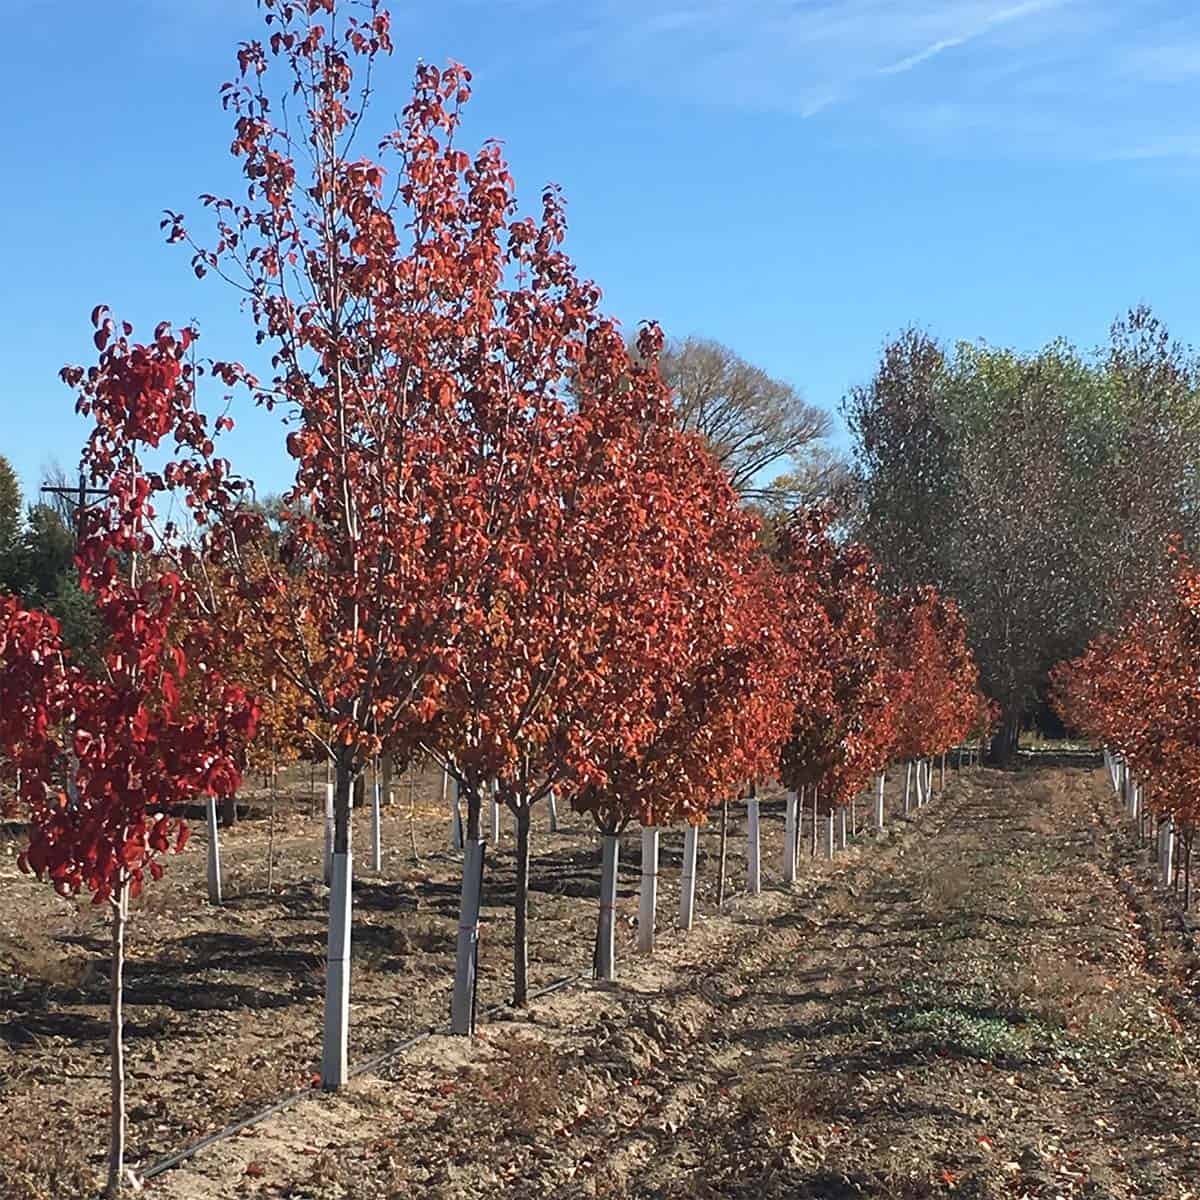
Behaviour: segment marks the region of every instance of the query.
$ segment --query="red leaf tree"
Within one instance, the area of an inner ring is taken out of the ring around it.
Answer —
[[[64,378],[79,388],[78,410],[94,422],[81,462],[85,476],[108,491],[101,504],[82,515],[76,558],[82,587],[93,597],[102,633],[94,674],[72,665],[62,656],[53,622],[5,603],[0,670],[0,709],[7,713],[0,735],[22,769],[21,798],[30,813],[30,841],[20,863],[66,896],[89,890],[95,904],[108,904],[112,920],[111,1022],[112,1116],[107,1194],[116,1196],[122,1187],[124,1127],[122,992],[125,925],[129,900],[138,896],[147,878],[160,878],[163,858],[182,849],[189,833],[179,811],[195,799],[237,788],[241,748],[254,730],[255,704],[241,689],[226,684],[205,649],[205,626],[195,623],[185,644],[172,638],[173,617],[194,600],[187,582],[170,568],[154,524],[156,497],[169,489],[177,463],[158,473],[145,469],[142,455],[173,439],[185,458],[209,452],[207,429],[192,405],[191,371],[184,361],[191,335],[160,326],[151,345],[130,344],[128,325],[118,334],[106,309],[94,314],[101,355],[98,367],[64,369]],[[190,672],[206,675],[204,690],[212,699],[201,712],[182,705],[180,695]]]
[[[1152,599],[1117,634],[1098,638],[1079,659],[1058,665],[1051,677],[1054,705],[1068,726],[1096,739],[1132,769],[1147,801],[1160,820],[1169,820],[1183,847],[1185,904],[1190,904],[1191,856],[1200,810],[1200,624],[1200,572],[1186,557],[1176,554],[1173,582],[1163,595]]]
[[[890,657],[894,736],[889,757],[916,765],[918,803],[932,783],[932,759],[964,741],[979,726],[987,707],[978,687],[978,672],[967,643],[967,631],[956,603],[930,587],[922,587],[890,599],[885,607],[881,637]]]
[[[322,1080],[331,1089],[347,1077],[351,893],[350,798],[353,780],[383,745],[402,760],[428,746],[458,780],[466,795],[476,852],[481,798],[495,788],[527,830],[528,810],[558,779],[594,776],[594,752],[580,712],[620,730],[642,722],[636,694],[620,706],[616,665],[640,607],[625,602],[656,579],[653,562],[670,534],[656,531],[643,471],[666,398],[652,368],[632,365],[615,328],[598,314],[595,285],[578,279],[562,250],[563,214],[555,191],[546,191],[537,220],[517,217],[510,174],[495,143],[470,156],[455,144],[471,78],[465,69],[421,67],[400,128],[383,139],[378,163],[354,149],[373,72],[390,51],[388,16],[375,4],[301,4],[265,0],[270,37],[241,47],[239,82],[224,89],[248,183],[246,202],[206,196],[218,230],[212,249],[193,243],[196,272],[216,271],[248,291],[260,339],[273,345],[273,377],[266,384],[232,363],[213,370],[292,422],[286,443],[298,466],[276,564],[256,552],[255,518],[228,488],[210,492],[204,561],[270,629],[270,664],[303,696],[311,726],[330,729],[337,787]],[[267,83],[280,64],[296,102],[276,104]],[[464,954],[473,955],[473,917],[464,886]],[[182,216],[168,214],[171,239],[191,241]],[[464,871],[464,885],[481,871],[481,854]],[[300,110],[290,128],[280,114]]]
[[[643,477],[650,494],[643,518],[629,532],[653,531],[653,552],[640,571],[638,603],[625,612],[607,652],[611,663],[607,693],[596,698],[595,711],[641,714],[640,728],[601,723],[593,740],[594,769],[578,781],[571,802],[576,809],[591,814],[605,839],[597,952],[597,974],[609,979],[614,971],[613,918],[619,833],[633,820],[654,827],[682,820],[696,826],[716,801],[771,770],[791,711],[785,687],[792,652],[776,616],[781,596],[777,578],[754,541],[754,522],[740,509],[732,485],[708,453],[693,437],[680,437],[664,425]]]
[[[790,622],[808,650],[796,665],[792,727],[780,757],[780,777],[790,789],[812,788],[828,810],[848,804],[881,765],[890,733],[887,660],[878,640],[879,600],[874,567],[866,549],[856,544],[839,545],[828,534],[831,513],[822,507],[799,511],[783,530],[779,554],[791,605]]]

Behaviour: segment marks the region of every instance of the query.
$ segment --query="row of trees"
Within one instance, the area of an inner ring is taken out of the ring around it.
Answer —
[[[1060,341],[1029,355],[975,343],[946,348],[919,330],[910,330],[886,347],[874,380],[850,393],[844,408],[854,439],[855,534],[870,547],[891,587],[932,583],[959,602],[968,624],[985,692],[1001,706],[1003,717],[994,747],[998,758],[1014,753],[1022,719],[1044,702],[1049,669],[1075,654],[1163,584],[1167,544],[1175,536],[1194,548],[1200,535],[1196,464],[1200,457],[1200,367],[1194,354],[1174,342],[1150,311],[1138,308],[1114,325],[1108,345],[1089,356]]]
[[[1185,908],[1190,902],[1191,858],[1200,812],[1200,571],[1186,558],[1176,553],[1171,559],[1173,574],[1167,586],[1116,634],[1099,637],[1079,658],[1058,665],[1053,674],[1055,704],[1065,723],[1102,743],[1108,752],[1115,785],[1123,791],[1132,817],[1149,812],[1158,828],[1160,863],[1165,883],[1183,879]],[[1176,845],[1182,871],[1175,872]]]
[[[351,799],[355,782],[375,757],[431,755],[455,782],[467,812],[454,1025],[471,1029],[482,854],[481,808],[494,799],[513,811],[517,829],[515,999],[525,999],[530,812],[555,793],[593,817],[605,840],[597,968],[611,974],[617,838],[628,825],[699,824],[715,802],[774,775],[832,809],[846,804],[889,759],[939,754],[986,718],[958,609],[928,588],[882,593],[869,554],[829,536],[827,511],[801,510],[767,542],[703,437],[680,428],[659,366],[663,337],[649,325],[631,348],[561,249],[565,228],[561,199],[549,188],[536,218],[518,216],[511,177],[496,143],[469,155],[456,144],[471,77],[463,67],[420,67],[400,128],[382,136],[379,162],[357,153],[373,78],[391,49],[388,15],[374,2],[264,0],[268,38],[241,46],[238,80],[222,88],[248,184],[244,200],[204,197],[217,227],[211,246],[194,239],[182,214],[166,215],[169,240],[191,244],[195,271],[236,282],[271,364],[266,379],[235,362],[197,360],[194,330],[161,325],[145,344],[101,305],[93,315],[98,362],[62,372],[92,428],[81,467],[107,498],[80,516],[76,565],[99,626],[89,662],[71,655],[55,619],[10,597],[0,610],[0,737],[19,770],[32,841],[22,863],[66,894],[88,891],[113,914],[113,1144],[108,1192],[121,1189],[121,962],[126,904],[186,840],[182,804],[233,795],[257,733],[271,745],[316,739],[333,764],[334,792],[322,1081],[334,1089],[347,1078],[352,886]],[[241,394],[284,416],[296,483],[270,512],[216,449],[232,418],[205,419],[197,397],[217,382],[224,414]],[[289,106],[267,91],[281,67]]]

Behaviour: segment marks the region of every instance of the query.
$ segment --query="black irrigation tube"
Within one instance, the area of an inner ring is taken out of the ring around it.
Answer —
[[[183,1163],[210,1146],[236,1136],[241,1132],[293,1106],[303,1100],[324,1094],[322,1089],[309,1087],[288,1095],[265,1108],[152,1163],[139,1177],[143,1181],[151,1180]],[[413,1035],[388,1049],[358,1064],[348,1071],[348,1079],[356,1078],[374,1070],[411,1049],[439,1032],[449,1035],[451,1029],[447,1026],[440,1029],[432,1027]],[[528,999],[533,1000],[591,979],[590,973],[561,978],[529,993]],[[486,1021],[509,1006],[498,1004],[485,1009],[482,1015]]]

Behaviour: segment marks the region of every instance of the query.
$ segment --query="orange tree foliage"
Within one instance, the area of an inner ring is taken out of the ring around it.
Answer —
[[[647,722],[640,739],[610,738],[599,747],[599,771],[579,784],[571,800],[575,808],[590,813],[602,831],[615,834],[631,821],[660,826],[680,819],[697,824],[717,799],[770,772],[788,724],[790,707],[786,689],[794,648],[786,639],[779,617],[784,597],[777,574],[755,545],[753,520],[742,510],[727,477],[696,438],[675,438],[659,465],[665,490],[659,510],[672,518],[660,527],[661,552],[672,568],[628,651],[617,655],[616,686],[603,703],[619,708],[634,695]]]
[[[256,698],[259,714],[253,737],[245,748],[247,765],[259,771],[269,771],[275,764],[294,761],[312,753],[314,735],[307,719],[308,710],[303,693],[288,672],[281,667],[272,650],[282,633],[268,622],[281,619],[278,608],[248,604],[243,595],[220,574],[211,575],[199,569],[199,563],[191,561],[194,586],[205,593],[203,612],[193,607],[180,620],[210,622],[217,632],[210,636],[212,654],[220,660],[223,673]],[[286,586],[294,603],[301,603],[309,584],[303,571],[295,570],[287,577]],[[202,708],[207,697],[192,685],[184,691],[188,704]],[[254,575],[263,556],[272,553],[269,545],[262,546],[259,557],[248,555],[248,572]],[[312,629],[299,631],[311,644],[316,635]],[[215,622],[204,614],[215,614]]]
[[[1124,758],[1136,775],[1154,812],[1175,819],[1189,841],[1200,814],[1200,572],[1188,561],[1179,556],[1171,586],[1157,601],[1145,606],[1117,635],[1100,637],[1078,659],[1058,665],[1052,675],[1052,694],[1056,709],[1067,725],[1103,743],[1108,749]]]
[[[859,544],[838,545],[829,534],[830,512],[822,507],[798,512],[781,532],[779,556],[790,611],[786,619],[791,643],[804,651],[793,662],[791,730],[780,754],[780,777],[789,788],[816,787],[831,806],[847,804],[885,760],[890,737],[887,661],[878,637],[880,597],[876,587],[876,575],[869,553]]]
[[[894,700],[892,757],[901,760],[931,758],[960,743],[978,727],[985,706],[978,684],[978,672],[967,644],[966,626],[954,601],[938,594],[934,588],[922,587],[889,602],[882,635],[889,651]]]

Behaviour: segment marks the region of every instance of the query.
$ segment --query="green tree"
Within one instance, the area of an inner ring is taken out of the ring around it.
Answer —
[[[60,621],[62,642],[70,652],[73,660],[91,669],[99,667],[98,655],[103,629],[93,598],[81,588],[77,572],[73,565],[57,578],[53,595],[46,601],[46,609]]]
[[[73,559],[75,548],[74,534],[54,508],[46,504],[38,504],[30,507],[19,551],[20,567],[20,590],[27,601],[43,604],[57,593],[60,579],[69,571],[73,571]]]
[[[0,455],[0,589],[11,591],[16,590],[17,561],[16,554],[19,546],[22,523],[22,498],[20,486],[15,472],[7,459]]]
[[[843,407],[854,438],[855,533],[873,549],[887,579],[896,587],[931,582],[958,601],[967,619],[984,689],[1001,707],[1004,722],[992,750],[997,759],[1013,754],[1023,719],[1043,696],[1049,669],[1058,659],[1077,654],[1099,632],[1111,628],[1161,581],[1171,538],[1196,545],[1200,511],[1195,464],[1200,461],[1200,372],[1193,354],[1174,343],[1148,309],[1136,309],[1113,326],[1109,345],[1088,358],[1060,340],[1031,355],[965,342],[949,353],[926,335],[911,329],[887,347],[873,382],[850,393]]]

